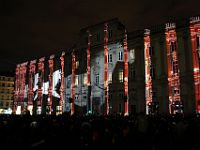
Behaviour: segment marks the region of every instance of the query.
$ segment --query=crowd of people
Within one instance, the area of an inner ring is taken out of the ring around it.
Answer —
[[[12,148],[32,149],[49,148],[64,149],[68,148],[79,149],[94,149],[111,148],[133,149],[140,150],[138,149],[151,150],[180,150],[178,149],[196,150],[200,148],[200,142],[197,140],[200,136],[200,116],[197,114],[185,116],[183,115],[150,115],[138,114],[127,116],[116,115],[110,116],[79,116],[75,115],[71,116],[66,113],[58,116],[42,116],[30,116],[30,114],[20,115],[0,115],[0,139],[1,147]]]

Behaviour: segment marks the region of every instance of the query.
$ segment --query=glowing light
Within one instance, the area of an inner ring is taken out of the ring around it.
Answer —
[[[104,25],[104,85],[105,95],[106,111],[106,115],[110,114],[109,113],[109,109],[108,94],[108,26],[106,22]]]
[[[48,101],[47,105],[50,110],[49,113],[50,115],[52,112],[52,94],[53,80],[53,74],[54,62],[53,57],[50,57],[49,61],[48,59],[49,67],[49,81],[48,96]]]
[[[64,90],[64,57],[65,53],[62,53],[62,54],[60,58],[61,62],[61,80],[60,95],[60,111],[62,114],[63,110],[64,98],[64,92],[63,94]]]
[[[148,110],[150,105],[152,102],[152,78],[150,74],[150,66],[152,66],[152,60],[150,52],[149,54],[150,50],[150,46],[151,48],[150,41],[150,30],[146,29],[144,35],[144,51],[145,67],[145,89],[146,105],[146,114],[149,114],[149,110]]]
[[[128,105],[129,107],[128,96],[128,50],[127,37],[126,30],[125,30],[124,45],[124,115],[128,115],[129,114],[129,110]]]
[[[179,102],[181,101],[180,96],[180,92],[175,94],[174,89],[176,89],[179,91],[180,91],[180,87],[179,68],[178,62],[177,49],[177,41],[175,27],[176,27],[174,23],[169,23],[167,24],[166,25],[166,33],[165,31],[166,37],[166,42],[167,52],[168,70],[168,80],[169,98],[169,109],[171,114],[177,113],[176,112],[176,111],[172,104],[173,104],[174,101],[178,101]]]
[[[90,58],[90,54],[91,42],[91,38],[92,34],[91,36],[90,31],[88,31],[88,40],[87,55],[87,79],[88,93],[88,113],[92,111],[91,98],[91,73],[90,70],[91,72],[90,60],[91,62]]]
[[[34,61],[30,61],[29,70],[29,76],[28,91],[28,101],[27,110],[28,108],[28,107],[33,105],[34,94],[33,90],[34,86],[34,79],[36,68],[35,63],[36,65],[36,60],[32,60]]]

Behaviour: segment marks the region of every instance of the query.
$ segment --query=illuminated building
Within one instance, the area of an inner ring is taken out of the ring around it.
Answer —
[[[125,26],[116,19],[109,20],[98,24],[81,29],[79,39],[72,48],[50,56],[46,56],[39,59],[30,61],[17,65],[16,70],[15,93],[15,101],[13,111],[20,110],[23,112],[27,109],[36,114],[59,114],[65,112],[75,113],[80,115],[92,113],[98,115],[121,114],[126,115],[143,112],[147,114],[164,113],[168,113],[172,114],[179,113],[191,113],[200,111],[199,80],[200,82],[199,69],[200,21],[199,17],[194,17],[189,19],[172,22],[142,30],[126,33]]]
[[[13,104],[13,100],[14,84],[14,77],[8,76],[0,76],[0,113],[4,113],[8,112],[8,110],[12,108]]]

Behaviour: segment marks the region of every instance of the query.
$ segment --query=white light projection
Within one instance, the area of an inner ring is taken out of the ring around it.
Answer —
[[[53,84],[52,91],[52,95],[57,98],[61,98],[60,97],[59,89],[57,89],[59,86],[61,79],[61,70],[59,69],[60,70],[56,70],[53,74]],[[38,83],[39,73],[36,73],[35,76],[33,92],[34,92],[34,99],[35,101],[38,97]],[[49,81],[45,82],[43,82],[42,91],[42,92],[44,95],[48,95],[49,83]]]
[[[34,101],[37,99],[38,95],[38,83],[39,73],[36,73],[34,79],[35,77],[34,82],[34,86],[33,90],[34,94]]]
[[[60,98],[60,92],[61,78],[61,69],[54,71],[53,74],[53,84],[52,91],[52,95],[57,98]]]

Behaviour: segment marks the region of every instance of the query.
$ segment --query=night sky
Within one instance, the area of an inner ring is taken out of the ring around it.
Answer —
[[[75,43],[81,28],[99,23],[100,22],[117,17],[127,28],[128,32],[141,29],[154,25],[165,23],[171,18],[182,18],[190,16],[199,15],[200,13],[200,0],[99,0],[26,0],[3,0],[0,4],[0,47],[0,72],[15,70],[15,64],[56,53],[56,51],[67,50]]]

